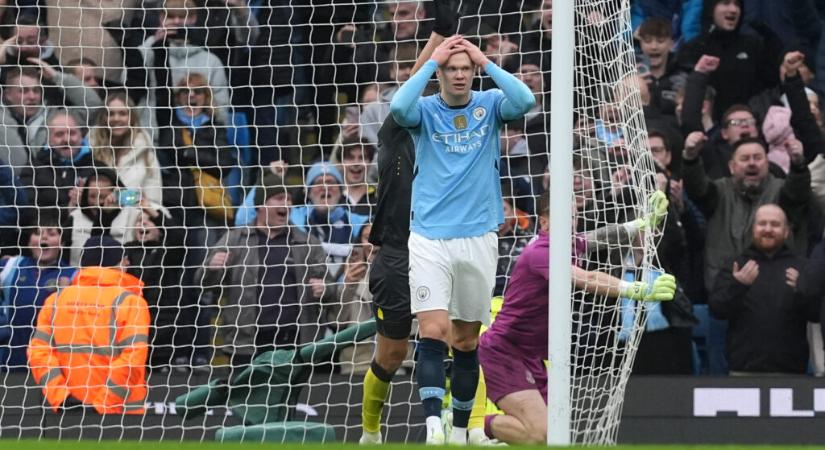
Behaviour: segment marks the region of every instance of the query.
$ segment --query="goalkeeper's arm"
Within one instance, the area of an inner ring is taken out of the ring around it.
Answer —
[[[649,301],[667,301],[672,300],[676,289],[676,281],[672,275],[664,274],[660,276],[651,284],[644,282],[627,282],[603,272],[585,270],[576,266],[572,266],[572,276],[575,288],[597,295],[605,295],[611,297],[626,297],[634,300]]]

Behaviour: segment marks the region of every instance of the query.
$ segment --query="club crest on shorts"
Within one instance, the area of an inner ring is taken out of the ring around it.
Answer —
[[[486,113],[486,109],[483,107],[479,106],[473,110],[473,116],[476,120],[480,120],[485,117]]]
[[[416,293],[416,297],[418,301],[423,302],[427,300],[430,296],[430,289],[425,286],[421,286],[417,288]]]
[[[462,130],[467,128],[468,126],[468,121],[466,116],[462,114],[459,114],[453,118],[453,122],[456,129],[458,130]]]
[[[526,381],[530,384],[536,384],[535,378],[533,376],[531,372],[527,371],[526,372]]]

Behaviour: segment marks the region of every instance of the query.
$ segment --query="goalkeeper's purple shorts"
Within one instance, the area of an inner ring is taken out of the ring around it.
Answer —
[[[538,390],[546,403],[547,395],[547,372],[543,361],[536,358],[529,358],[522,355],[517,346],[498,336],[483,333],[479,341],[478,356],[486,385],[487,397],[496,404],[504,397],[515,392],[531,390]]]

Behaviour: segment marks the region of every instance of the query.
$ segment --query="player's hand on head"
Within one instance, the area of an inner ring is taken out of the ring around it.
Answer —
[[[467,40],[462,38],[459,45],[462,47],[462,51],[466,52],[474,64],[480,67],[484,67],[490,60],[489,59],[480,48],[473,43]]]
[[[466,50],[459,45],[463,38],[459,35],[454,35],[444,40],[432,53],[431,58],[433,60],[440,66],[444,65],[453,54]]]

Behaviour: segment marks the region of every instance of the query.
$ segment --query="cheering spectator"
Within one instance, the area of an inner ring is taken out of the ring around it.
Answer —
[[[106,100],[106,108],[101,110],[98,114],[95,128],[90,133],[89,144],[92,150],[93,159],[115,169],[119,179],[127,188],[139,190],[142,197],[155,207],[162,205],[162,183],[159,163],[150,136],[141,126],[133,104],[125,93],[113,93]]]
[[[686,71],[691,71],[703,55],[718,58],[718,68],[710,75],[709,84],[715,88],[717,93],[713,117],[718,119],[734,104],[745,103],[754,95],[779,83],[778,68],[781,61],[780,49],[767,44],[757,37],[740,32],[743,14],[742,7],[742,0],[713,0],[705,2],[702,20],[703,34],[686,43],[679,53],[678,64]]]
[[[311,166],[306,176],[309,202],[306,206],[293,208],[290,215],[291,222],[300,230],[316,238],[325,244],[324,249],[327,255],[328,266],[331,273],[336,280],[341,271],[343,264],[351,252],[351,245],[357,242],[363,226],[367,221],[368,217],[351,212],[344,206],[340,187],[345,183],[341,174],[335,166],[325,162],[318,162]]]
[[[166,217],[162,214],[144,210],[135,222],[135,239],[123,245],[130,264],[127,272],[144,282],[143,295],[148,304],[153,326],[150,331],[150,353],[149,362],[152,367],[168,367],[174,358],[181,365],[188,360],[191,353],[194,334],[192,319],[196,316],[192,303],[196,296],[181,286],[184,256],[186,250],[183,246],[184,233],[174,219]]]
[[[204,268],[197,270],[196,279],[203,280],[204,289],[222,288],[229,303],[220,308],[218,334],[224,344],[219,350],[231,358],[233,368],[241,368],[249,363],[256,355],[274,348],[293,348],[298,345],[319,339],[318,328],[322,315],[320,299],[333,293],[325,288],[326,271],[321,243],[314,237],[289,225],[291,196],[280,178],[268,172],[262,185],[256,191],[257,216],[252,226],[231,229],[209,252]]]
[[[680,42],[687,42],[694,38],[700,33],[703,4],[703,0],[685,0],[677,2],[657,0],[641,0],[633,3],[631,7],[631,22],[637,37],[641,34],[640,30],[644,23],[654,18],[668,23],[671,29],[671,21],[676,25],[667,37],[673,41]]]
[[[820,298],[803,295],[798,289],[800,271],[804,271],[805,260],[795,254],[786,244],[791,229],[783,209],[775,204],[764,204],[755,211],[752,233],[752,244],[720,268],[710,294],[709,305],[714,316],[729,321],[727,336],[727,359],[732,375],[781,374],[804,374],[808,361],[807,320],[818,320]]]
[[[147,360],[150,317],[146,302],[141,295],[142,282],[122,270],[128,264],[121,244],[109,237],[98,236],[85,241],[81,263],[81,268],[69,286],[48,298],[39,314],[28,352],[29,362],[35,381],[40,384],[48,407],[55,412],[74,406],[84,405],[93,407],[98,414],[143,414],[147,391],[145,369]],[[89,349],[85,353],[77,349]]]
[[[72,244],[70,261],[74,266],[80,263],[82,248],[78,245],[93,236],[106,235],[115,239],[119,242],[128,242],[134,239],[135,231],[134,225],[142,210],[129,202],[120,194],[125,191],[123,185],[119,181],[115,171],[108,168],[96,168],[88,175],[80,194],[79,207],[73,210],[70,215],[72,220],[71,240]]]
[[[171,126],[162,128],[159,144],[163,178],[168,195],[165,200],[170,206],[186,208],[186,225],[210,228],[225,226],[227,220],[233,220],[234,214],[228,192],[222,186],[223,179],[236,161],[235,150],[228,146],[225,129],[215,115],[216,111],[211,89],[202,75],[194,73],[182,79],[177,85]],[[202,187],[215,195],[196,195],[191,187]],[[210,234],[207,242],[213,242],[218,238]]]
[[[15,34],[0,45],[0,82],[4,82],[9,68],[36,65],[30,61],[30,58],[41,60],[52,66],[59,66],[59,62],[52,43],[49,39],[47,30],[38,22],[38,18],[27,15],[20,15],[16,20]]]
[[[667,19],[655,17],[646,20],[638,27],[637,34],[643,56],[640,66],[639,71],[647,83],[651,98],[650,105],[665,115],[675,115],[675,96],[679,88],[684,85],[685,73],[678,68],[675,57],[671,51],[673,47],[671,22]]]
[[[194,0],[165,0],[161,14],[160,28],[154,35],[147,38],[141,47],[145,66],[153,69],[149,71],[150,90],[147,102],[148,107],[156,106],[159,108],[155,117],[158,126],[168,126],[170,118],[167,112],[173,101],[169,92],[172,87],[172,81],[190,78],[195,75],[201,75],[204,86],[210,86],[213,91],[216,109],[216,115],[222,122],[226,122],[228,117],[227,107],[230,103],[229,87],[225,67],[220,59],[203,47],[194,45],[190,42],[188,26],[193,25],[197,20]],[[150,122],[146,126],[155,125]]]
[[[48,132],[47,145],[35,155],[32,165],[22,169],[21,180],[29,189],[29,197],[35,206],[49,208],[58,208],[64,213],[68,214],[69,210],[77,206],[78,201],[76,188],[82,184],[92,169],[93,164],[92,153],[88,146],[83,143],[84,130],[74,114],[64,109],[54,109],[46,120],[46,128]]]
[[[60,287],[68,286],[76,270],[68,264],[64,258],[63,233],[58,214],[47,210],[40,210],[37,219],[37,226],[30,230],[25,256],[15,256],[6,260],[0,273],[0,287],[3,291],[3,305],[6,309],[6,320],[4,324],[0,319],[0,366],[10,371],[27,371],[27,348],[36,324],[36,317],[45,300]]]
[[[44,99],[41,70],[31,67],[14,67],[5,72],[6,83],[3,88],[3,105],[0,122],[0,158],[9,155],[8,160],[19,174],[24,166],[30,165],[30,158],[32,154],[45,146],[48,142],[46,124],[50,108],[70,109],[75,116],[78,127],[85,128],[88,124],[90,110],[84,106],[86,101],[81,91],[69,90],[65,92],[70,103],[78,107],[66,106],[62,100],[53,107]],[[62,74],[60,79],[67,80],[73,75]],[[45,75],[46,79],[52,75]],[[76,80],[73,84],[79,84]],[[80,94],[79,98],[74,96]]]
[[[707,136],[701,132],[694,132],[688,135],[685,141],[685,145],[701,144],[702,163],[707,176],[712,180],[720,179],[731,175],[729,164],[732,156],[733,150],[737,143],[744,139],[751,139],[759,137],[757,121],[749,107],[741,104],[737,104],[730,107],[722,116],[720,132],[717,136],[710,139],[703,138],[699,144],[693,141],[700,136]],[[694,136],[693,140],[690,136]]]
[[[376,202],[376,190],[374,185],[368,184],[367,179],[368,165],[373,160],[374,146],[364,142],[352,142],[344,144],[341,150],[341,164],[343,168],[344,182],[344,196],[351,212],[371,218],[373,206]]]
[[[687,137],[683,154],[685,162],[684,186],[690,198],[694,200],[708,219],[708,237],[705,248],[705,283],[709,292],[720,269],[725,267],[727,260],[743,252],[749,245],[752,238],[749,231],[753,225],[753,217],[758,207],[768,203],[778,203],[786,212],[793,239],[789,241],[789,247],[801,254],[807,247],[807,213],[811,195],[810,176],[801,145],[795,144],[786,147],[791,163],[787,179],[778,179],[769,173],[766,143],[756,138],[743,138],[734,145],[729,164],[731,175],[712,181],[705,172],[700,156],[701,148],[706,138],[701,132],[695,132]]]

